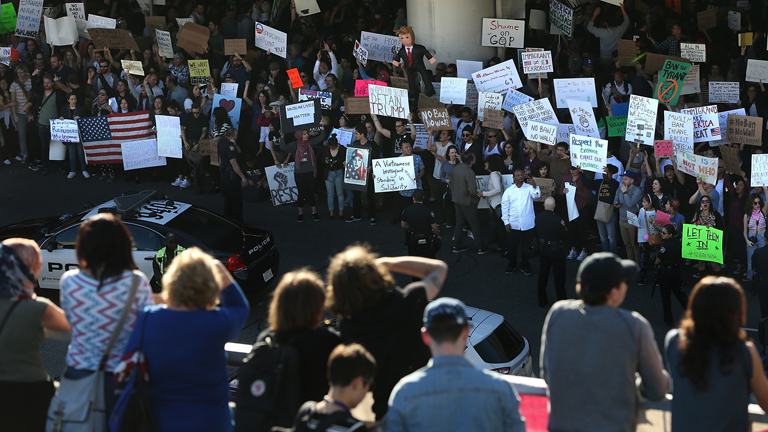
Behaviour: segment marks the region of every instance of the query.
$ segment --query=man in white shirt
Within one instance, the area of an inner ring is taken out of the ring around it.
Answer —
[[[533,207],[533,200],[540,197],[541,193],[539,188],[530,176],[525,183],[525,171],[521,168],[516,168],[514,172],[514,184],[504,192],[501,203],[502,217],[507,233],[507,257],[509,263],[505,273],[510,275],[519,269],[527,276],[531,274],[531,269],[527,258],[524,253],[518,268],[517,261],[517,253],[518,245],[528,246],[534,241],[535,215]]]
[[[321,60],[323,49],[317,53],[317,59],[314,67],[313,74],[320,90],[326,90],[327,86],[324,79],[332,72],[335,76],[338,66],[337,60],[326,41],[324,51],[327,51],[331,64],[329,70],[328,64],[326,60]]]
[[[619,170],[611,177],[621,184],[622,177],[619,173],[624,173],[624,166],[620,160],[615,157],[609,149],[607,151],[606,165],[610,164],[616,166]],[[603,173],[595,173],[595,179],[600,181],[603,177]]]

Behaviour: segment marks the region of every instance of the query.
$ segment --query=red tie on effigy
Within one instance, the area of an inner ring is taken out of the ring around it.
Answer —
[[[412,66],[412,57],[411,48],[407,48],[407,50],[409,66]]]

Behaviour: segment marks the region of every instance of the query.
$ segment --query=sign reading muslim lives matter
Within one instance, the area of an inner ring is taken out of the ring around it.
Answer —
[[[391,87],[387,87],[375,85],[369,85],[369,103],[371,115],[373,114],[396,118],[407,119],[410,111],[408,97],[408,90]]]
[[[684,224],[682,236],[682,258],[689,259],[713,262],[723,264],[723,232],[715,228],[706,227],[702,225]]]

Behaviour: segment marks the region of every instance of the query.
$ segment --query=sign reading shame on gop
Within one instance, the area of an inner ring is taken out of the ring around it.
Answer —
[[[408,97],[408,91],[404,89],[374,85],[369,85],[369,99],[370,113],[373,114],[396,118],[407,119],[410,112]]]
[[[290,133],[303,130],[308,130],[315,126],[320,124],[321,120],[321,103],[319,99],[313,99],[313,100],[285,105],[280,105],[280,116],[281,128],[283,133]]]
[[[482,35],[482,46],[524,48],[525,25],[525,21],[519,20],[488,18],[483,18]]]
[[[473,74],[472,78],[478,91],[482,91],[494,93],[505,93],[511,89],[516,89],[522,87],[522,83],[514,61],[511,59],[509,60],[482,70]]]

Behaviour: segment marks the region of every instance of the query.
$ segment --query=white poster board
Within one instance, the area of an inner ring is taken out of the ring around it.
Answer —
[[[479,61],[456,60],[457,71],[457,75],[459,78],[463,78],[471,80],[473,74],[483,69],[483,62]]]
[[[685,79],[682,90],[680,92],[681,95],[693,94],[701,92],[700,73],[700,64],[693,64],[690,69]]]
[[[51,140],[70,143],[76,143],[80,142],[79,132],[77,122],[76,120],[65,120],[51,119],[50,124]]]
[[[533,121],[547,124],[556,125],[559,123],[557,118],[548,99],[544,98],[514,107],[514,113],[520,123],[522,130],[526,133],[528,129],[528,122]]]
[[[87,24],[86,17],[85,19],[84,3],[66,3],[67,16],[72,16],[75,20],[77,28],[78,35],[82,38],[90,39],[90,36],[87,31],[85,31]]]
[[[569,149],[571,156],[571,164],[581,168],[582,170],[602,173],[607,163],[607,157],[608,141],[580,135],[571,134]]]
[[[631,95],[629,103],[627,125],[625,135],[627,141],[635,142],[646,145],[653,146],[656,122],[656,117],[658,105],[658,100],[635,95]]]
[[[718,158],[710,158],[682,151],[676,151],[676,159],[679,170],[696,178],[700,179],[706,183],[713,184],[717,184],[717,176]]]
[[[237,96],[238,88],[239,84],[237,83],[222,83],[221,85],[220,94],[224,96],[228,96],[234,98],[238,97]]]
[[[532,52],[525,52],[521,54],[522,60],[523,72],[527,74],[537,74],[541,73],[554,72],[552,58],[550,51],[534,51]]]
[[[405,119],[407,119],[410,112],[408,96],[408,90],[391,87],[387,87],[368,84],[370,113],[383,116]]]
[[[354,138],[354,130],[349,130],[338,128],[334,128],[331,133],[331,135],[336,134],[336,138],[341,146],[346,147],[353,142]]]
[[[172,59],[174,56],[174,54],[170,32],[156,29],[155,31],[158,45],[159,55],[168,59]]]
[[[682,113],[692,115],[693,119],[694,143],[712,141],[720,140],[720,130],[718,118],[718,111],[716,105],[712,105],[680,110]]]
[[[477,72],[473,75],[473,80],[475,85],[479,91],[483,91],[495,93],[505,93],[511,89],[516,89],[522,87],[522,84],[520,76],[513,60],[511,59],[504,62]]]
[[[675,151],[682,150],[693,154],[693,116],[685,114],[666,111],[664,113],[664,140],[672,140]]]
[[[367,32],[361,32],[360,41],[361,45],[368,51],[368,59],[371,60],[392,63],[393,55],[398,52],[402,45],[397,36],[388,36],[380,34]]]
[[[359,41],[355,41],[355,44],[353,50],[353,56],[363,64],[363,66],[367,66],[368,58],[368,50],[361,45]]]
[[[390,192],[417,189],[414,172],[414,159],[412,155],[407,157],[401,157],[377,159],[373,160],[373,172],[375,193]]]
[[[467,79],[463,78],[456,78],[442,77],[440,85],[440,102],[448,104],[464,105],[466,103],[467,83]]]
[[[768,186],[768,154],[752,154],[752,162],[750,184],[753,187],[759,187]]]
[[[640,228],[640,224],[639,222],[638,215],[635,214],[629,211],[626,211],[627,220],[628,224],[636,227]]]
[[[482,175],[480,176],[476,176],[477,188],[478,192],[481,191],[488,191],[489,175]],[[510,187],[514,184],[514,174],[502,174],[502,190],[505,190]],[[488,201],[489,198],[481,197],[478,203],[477,209],[486,209],[490,208]]]
[[[287,46],[287,34],[278,30],[274,29],[259,22],[255,22],[255,45],[259,48],[277,55],[283,58],[286,58]]]
[[[505,94],[504,100],[501,108],[509,112],[513,112],[514,107],[520,105],[530,102],[535,99],[521,92],[511,89]]]
[[[747,64],[746,77],[745,82],[758,82],[758,84],[761,80],[764,84],[768,82],[768,61],[758,60],[752,59],[747,59]]]
[[[308,16],[322,12],[316,0],[295,0],[295,5],[296,11],[299,16]]]
[[[480,91],[478,98],[478,119],[482,121],[484,120],[484,110],[488,108],[500,110],[502,109],[503,99],[503,95],[495,93],[484,92]]]
[[[566,199],[568,215],[569,222],[579,217],[579,212],[575,200],[576,191],[576,187],[571,186],[567,185]]]
[[[293,203],[297,201],[298,197],[298,188],[295,182],[294,171],[295,162],[291,162],[287,164],[283,164],[281,168],[273,165],[265,168],[265,172],[270,192],[271,201],[274,206]]]
[[[686,43],[681,42],[680,45],[681,54],[681,58],[687,59],[693,62],[698,62],[702,63],[706,62],[706,44]]]
[[[158,144],[158,155],[173,158],[182,158],[182,146],[180,122],[180,118],[175,116],[156,115],[156,124]]]
[[[116,29],[116,19],[101,16],[93,14],[89,14],[87,21],[86,28],[95,28]]]
[[[483,18],[482,35],[482,46],[524,48],[524,40],[526,23],[522,20],[501,19],[491,18]]]
[[[744,108],[740,108],[736,109],[722,112],[718,112],[718,123],[720,127],[720,131],[721,139],[716,141],[712,141],[708,144],[713,147],[725,144],[729,144],[727,136],[727,119],[729,114],[746,116],[746,112]]]
[[[166,166],[166,158],[158,155],[158,145],[156,139],[132,141],[121,143],[121,149],[122,153],[123,165],[125,171],[137,169],[161,166]]]
[[[597,108],[598,104],[596,94],[596,90],[594,78],[571,78],[567,79],[554,79],[557,108],[568,108],[568,99],[579,101],[589,102],[593,108]]]
[[[43,0],[21,0],[19,3],[19,7],[17,15],[16,24],[15,35],[34,39],[38,37],[40,29],[40,22],[42,15]]]
[[[739,82],[721,82],[709,81],[709,103],[730,103],[734,104],[737,103],[740,97],[739,92]]]
[[[728,29],[734,30],[741,31],[741,14],[736,11],[729,11],[727,19],[728,19]]]
[[[553,125],[530,121],[527,123],[527,130],[525,133],[526,137],[531,141],[538,142],[549,145],[555,145],[557,142],[558,125]]]
[[[557,136],[556,141],[557,143],[561,142],[568,143],[570,142],[570,135],[576,134],[576,130],[573,124],[557,124]]]
[[[600,138],[600,133],[597,126],[597,122],[593,112],[591,104],[587,102],[572,100],[567,100],[568,108],[575,128],[578,134],[595,138]]]

